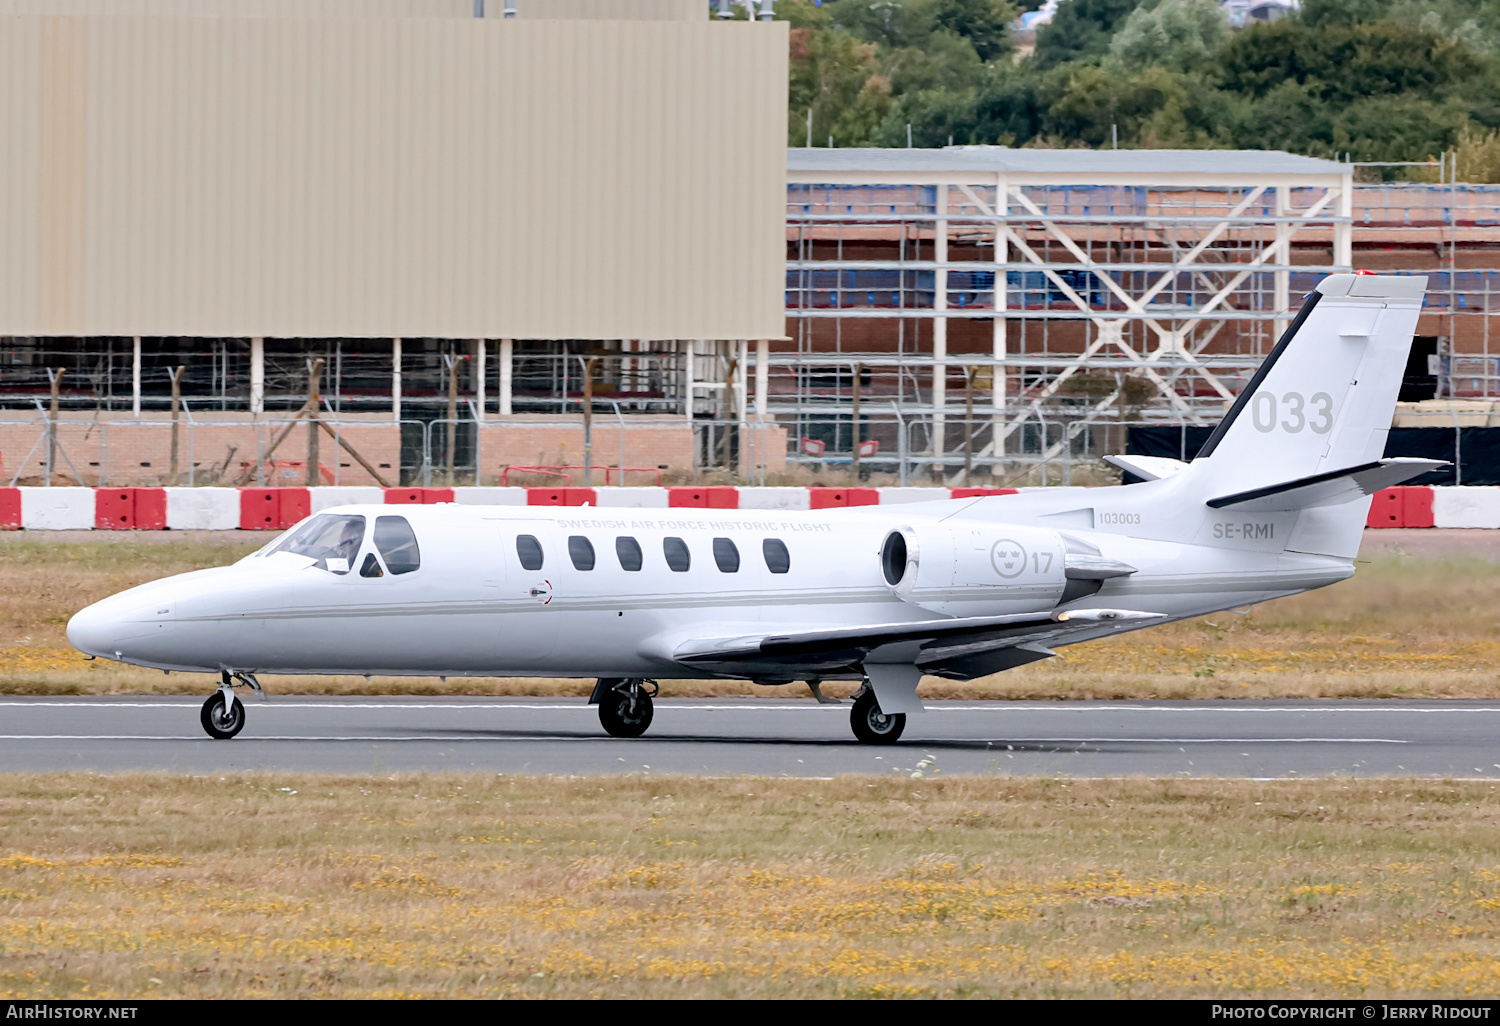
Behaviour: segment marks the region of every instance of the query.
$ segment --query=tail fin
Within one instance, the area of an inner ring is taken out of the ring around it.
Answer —
[[[1199,473],[1227,491],[1240,492],[1375,463],[1382,456],[1427,281],[1426,277],[1336,274],[1322,280],[1194,460]]]
[[[1415,469],[1381,462],[1427,281],[1426,277],[1340,274],[1324,278],[1195,458],[1188,474],[1205,501],[1243,509],[1301,511],[1286,546],[1290,550],[1352,558],[1357,552],[1369,504],[1367,487]]]

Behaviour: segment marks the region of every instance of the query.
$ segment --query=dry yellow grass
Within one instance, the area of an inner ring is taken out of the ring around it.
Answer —
[[[1494,611],[1500,607],[1500,563],[1478,545],[1472,555],[1455,548],[1420,557],[1378,550],[1351,580],[1317,592],[1260,605],[1243,617],[1230,612],[1064,649],[1062,657],[968,684],[929,679],[922,692],[934,698],[1487,697],[1500,696],[1500,648]],[[12,693],[201,693],[209,686],[202,676],[170,675],[87,660],[66,644],[66,620],[86,603],[145,580],[233,560],[263,541],[184,540],[165,545],[162,537],[58,543],[11,535],[0,540],[0,691]],[[323,678],[268,678],[268,685],[278,693],[579,695],[587,692],[587,682],[539,679],[489,679]],[[736,682],[664,682],[667,695],[807,694],[799,687],[777,692]]]
[[[0,776],[0,998],[287,996],[924,996],[1419,997],[1493,995],[1500,986],[1495,944],[1500,931],[1500,794],[1492,783],[1415,781],[1054,781],[1012,778],[783,780],[596,777],[566,779],[433,775],[381,779],[273,774],[215,777],[67,775]]]

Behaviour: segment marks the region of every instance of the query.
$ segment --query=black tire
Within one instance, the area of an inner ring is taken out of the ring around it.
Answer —
[[[232,739],[244,728],[246,718],[244,705],[237,698],[231,697],[232,706],[226,715],[225,700],[223,692],[215,692],[202,706],[200,721],[205,731],[214,739]]]
[[[891,745],[899,739],[906,725],[906,714],[883,714],[872,690],[866,690],[855,699],[851,714],[851,726],[854,734],[861,743],[876,745]]]
[[[636,738],[642,736],[650,726],[653,716],[653,705],[651,697],[644,688],[636,687],[633,710],[630,695],[614,690],[606,692],[601,698],[599,704],[599,719],[604,730],[613,737],[626,738]]]

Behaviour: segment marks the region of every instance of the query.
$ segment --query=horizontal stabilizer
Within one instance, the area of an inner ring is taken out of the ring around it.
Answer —
[[[1210,508],[1247,512],[1285,512],[1317,507],[1340,505],[1367,497],[1382,489],[1395,486],[1438,468],[1451,465],[1446,461],[1411,458],[1389,458],[1357,467],[1334,471],[1212,499],[1206,503]]]
[[[1183,461],[1169,458],[1138,455],[1107,455],[1102,458],[1107,463],[1146,481],[1158,480],[1172,476],[1187,468],[1189,464]]]

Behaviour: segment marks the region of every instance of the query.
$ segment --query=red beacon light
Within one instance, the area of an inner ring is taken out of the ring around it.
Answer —
[[[1359,269],[1355,271],[1355,275],[1376,275],[1378,272],[1366,269]]]

